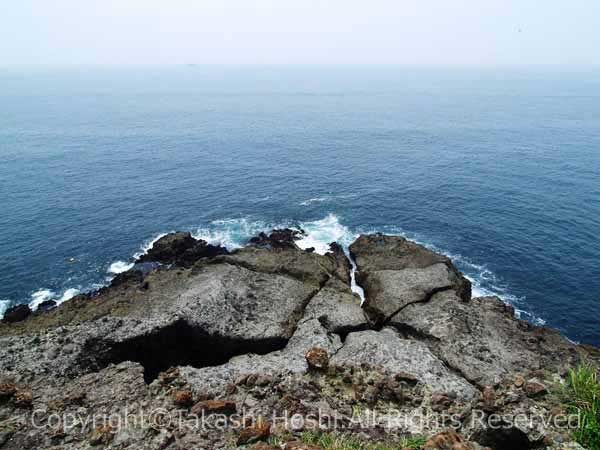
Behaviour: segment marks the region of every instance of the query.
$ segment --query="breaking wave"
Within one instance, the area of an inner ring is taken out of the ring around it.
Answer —
[[[10,307],[11,303],[11,301],[9,300],[0,300],[0,318],[4,316],[5,311]]]
[[[49,300],[54,300],[58,305],[72,298],[81,293],[81,290],[76,288],[69,288],[60,294],[48,289],[41,289],[35,292],[31,296],[31,300],[29,303],[29,305],[32,310],[36,310],[42,302]]]
[[[134,263],[130,263],[122,261],[118,261],[114,262],[110,265],[108,269],[108,273],[115,274],[115,275],[121,273],[125,272],[130,269],[134,266]]]

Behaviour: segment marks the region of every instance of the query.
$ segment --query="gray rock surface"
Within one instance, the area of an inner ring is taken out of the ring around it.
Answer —
[[[331,364],[345,366],[356,366],[367,365],[374,368],[379,368],[386,372],[394,374],[401,373],[410,375],[423,384],[432,392],[442,392],[454,395],[466,401],[471,400],[478,394],[477,389],[471,385],[463,378],[451,372],[449,368],[431,352],[425,344],[419,341],[401,338],[396,331],[390,328],[385,328],[379,332],[372,330],[349,334],[343,346],[331,360]]]
[[[473,383],[480,386],[493,385],[512,374],[524,374],[532,371],[543,370],[563,375],[580,360],[584,353],[580,347],[568,341],[555,330],[534,326],[515,317],[513,308],[507,305],[496,297],[475,298],[470,303],[464,303],[451,291],[445,291],[434,295],[428,303],[416,305],[410,305],[394,316],[388,323],[409,336],[417,336],[424,342],[451,367]]]
[[[312,299],[305,310],[304,317],[317,318],[320,322],[328,331],[344,336],[353,331],[368,329],[367,317],[360,305],[361,300],[357,295],[353,294],[347,283],[345,284],[337,278],[331,278],[317,294]]]
[[[401,237],[376,234],[360,236],[350,247],[350,252],[357,265],[356,281],[364,288],[367,301],[365,309],[375,327],[383,325],[396,313],[409,304],[425,302],[434,294],[441,291],[452,290],[465,302],[471,298],[471,283],[457,270],[448,257],[436,253]]]
[[[446,257],[397,236],[363,235],[349,248],[358,266],[357,280],[366,291],[366,308],[350,288],[350,264],[339,245],[331,245],[331,252],[323,256],[296,247],[296,230],[279,230],[255,238],[249,246],[230,252],[210,248],[185,233],[170,234],[157,242],[144,260],[163,263],[120,275],[109,287],[76,297],[48,311],[36,311],[17,323],[0,323],[0,445],[1,449],[44,448],[78,449],[99,448],[128,449],[237,448],[238,426],[217,430],[198,427],[189,405],[212,398],[236,405],[236,412],[264,416],[274,413],[327,414],[347,425],[344,432],[372,439],[391,438],[402,433],[434,434],[447,425],[386,425],[384,421],[399,411],[409,417],[425,413],[439,418],[455,413],[467,438],[496,445],[501,439],[513,439],[525,448],[567,439],[567,433],[542,423],[512,429],[500,437],[487,428],[467,424],[479,409],[489,413],[549,414],[560,402],[550,389],[568,369],[584,359],[599,361],[598,349],[569,342],[556,331],[538,327],[514,318],[514,310],[496,298],[471,298],[469,283]],[[111,427],[84,422],[85,426],[50,426],[48,419],[52,414],[90,416],[117,414],[121,419],[129,414],[147,419]],[[283,439],[297,439],[304,427],[273,425],[271,432]],[[351,421],[358,410],[378,413],[377,425]],[[178,421],[166,423],[148,421],[157,410]],[[533,396],[527,389],[529,379],[545,387]],[[307,364],[308,355],[317,355],[325,364]],[[33,411],[43,426],[33,426]]]

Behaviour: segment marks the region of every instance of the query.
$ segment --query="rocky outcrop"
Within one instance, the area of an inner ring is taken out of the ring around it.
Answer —
[[[572,344],[556,331],[537,327],[514,317],[514,310],[496,298],[471,298],[470,284],[448,258],[400,237],[379,235],[361,236],[350,248],[358,269],[356,278],[366,293],[365,308],[350,288],[350,264],[341,247],[334,243],[326,256],[300,249],[296,244],[299,231],[285,229],[259,235],[247,246],[230,252],[195,239],[188,233],[174,233],[159,239],[139,263],[158,262],[117,275],[110,286],[89,294],[82,294],[50,310],[25,313],[18,321],[0,323],[0,435],[4,436],[3,449],[40,448],[161,448],[235,448],[241,445],[273,446],[263,441],[270,437],[295,447],[312,446],[297,441],[309,423],[276,422],[272,415],[328,416],[345,433],[373,440],[413,433],[428,435],[427,448],[528,448],[548,446],[567,438],[567,432],[539,420],[498,430],[487,427],[481,416],[517,413],[528,417],[554,411],[559,403],[551,388],[567,369],[584,359],[598,359],[597,349]],[[66,427],[46,420],[51,414],[118,415],[124,412],[143,417],[159,411],[178,422],[131,421],[117,425],[106,423]],[[199,417],[221,415],[229,426],[216,429],[199,427]],[[395,418],[413,418],[424,413],[431,419],[424,423]],[[38,411],[42,426],[32,426],[31,411]],[[462,434],[447,430],[450,417]]]
[[[356,279],[363,288],[368,299],[365,309],[373,325],[380,326],[386,323],[396,314],[408,305],[427,302],[435,293],[452,290],[464,301],[469,301],[471,297],[471,283],[457,270],[448,257],[436,253],[398,236],[378,235],[360,236],[350,247],[350,252],[357,265]]]
[[[173,264],[185,267],[190,267],[197,261],[202,258],[211,258],[215,256],[228,253],[224,247],[212,245],[203,240],[198,240],[192,237],[189,232],[177,232],[168,234],[157,240],[147,252],[138,258],[137,262],[141,263],[150,262],[155,262],[163,264]]]
[[[515,317],[513,308],[495,297],[476,298],[467,303],[461,301],[452,290],[435,294],[428,303],[410,305],[391,318],[388,324],[408,336],[417,336],[424,342],[451,367],[458,371],[466,378],[478,386],[493,385],[512,374],[522,374],[538,370],[545,370],[550,373],[565,374],[567,369],[574,366],[581,359],[582,349],[569,342],[555,330],[534,326]]]

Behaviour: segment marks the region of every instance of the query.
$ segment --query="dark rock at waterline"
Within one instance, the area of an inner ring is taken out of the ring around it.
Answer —
[[[25,320],[32,312],[31,308],[25,304],[20,304],[7,309],[3,318],[3,322],[10,323],[19,322]]]
[[[350,285],[351,275],[351,265],[341,245],[335,242],[329,244],[329,252],[325,255],[335,260],[336,267],[336,274],[339,279]]]
[[[303,231],[286,228],[284,229],[274,229],[268,236],[265,232],[260,232],[259,235],[254,237],[249,240],[250,244],[260,247],[273,247],[277,248],[288,247],[296,247],[295,241],[301,239],[304,234]]]
[[[111,282],[111,286],[118,286],[127,283],[135,282],[140,283],[143,281],[144,275],[142,271],[133,269],[131,269],[124,272],[118,274],[113,278]]]
[[[157,240],[147,252],[139,258],[139,262],[154,261],[164,263],[172,263],[182,254],[187,250],[195,246],[197,242],[191,235],[189,232],[174,232],[166,235]]]
[[[201,258],[211,258],[215,256],[229,253],[225,247],[208,244],[206,241],[193,238],[189,232],[174,232],[166,235],[157,240],[149,250],[143,255],[138,258],[137,262],[141,263],[152,262],[157,262],[163,264],[173,264],[185,267],[190,267]]]
[[[190,267],[197,261],[202,258],[214,258],[215,256],[229,254],[226,248],[219,245],[212,245],[203,240],[197,240],[196,245],[184,251],[182,255],[175,261],[176,264],[185,267]]]
[[[40,311],[48,311],[56,307],[57,306],[57,302],[53,300],[48,300],[41,302],[38,306],[37,310]]]

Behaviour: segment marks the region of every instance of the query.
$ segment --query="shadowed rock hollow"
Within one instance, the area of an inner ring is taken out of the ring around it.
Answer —
[[[84,410],[86,414],[120,412],[126,407],[131,414],[159,409],[191,417],[193,412],[223,405],[254,416],[270,417],[274,412],[307,414],[325,412],[347,425],[342,432],[373,439],[396,439],[401,435],[416,433],[431,435],[448,427],[443,420],[420,427],[407,423],[386,426],[383,422],[392,412],[408,416],[423,412],[435,417],[456,414],[463,437],[451,435],[454,440],[471,439],[494,448],[540,448],[566,438],[565,431],[537,421],[499,433],[472,419],[475,414],[548,414],[560,403],[550,388],[569,368],[586,358],[598,358],[597,350],[571,343],[554,330],[537,327],[515,318],[513,309],[497,298],[471,298],[471,285],[448,258],[397,236],[363,235],[349,247],[357,266],[356,278],[367,294],[364,309],[350,287],[350,263],[337,243],[326,256],[299,249],[295,243],[299,233],[294,230],[277,230],[252,239],[248,246],[232,251],[197,240],[186,232],[163,236],[134,269],[116,278],[110,287],[77,297],[49,311],[10,315],[11,319],[0,325],[0,432],[2,449],[41,448],[237,448],[254,431],[231,428],[215,431],[134,423],[113,429],[33,427],[29,419],[32,409],[63,414]],[[291,441],[301,430],[272,425],[270,429],[260,424],[260,440],[270,433]],[[351,422],[357,411],[375,412],[383,423]],[[319,364],[308,364],[312,355],[319,355]],[[542,388],[527,390],[528,382]]]

